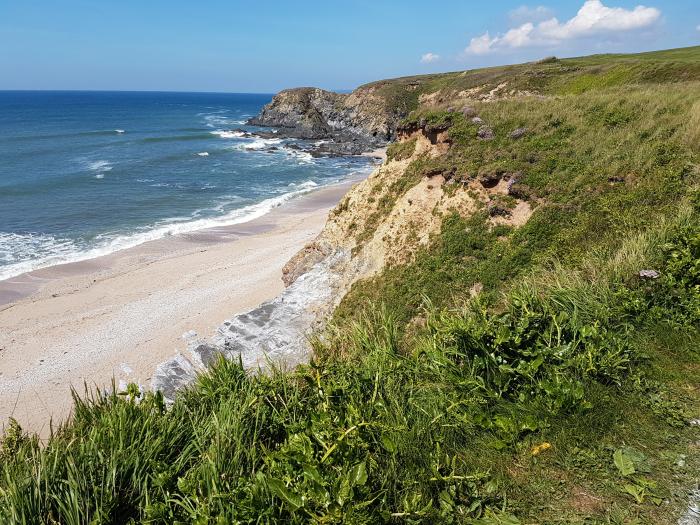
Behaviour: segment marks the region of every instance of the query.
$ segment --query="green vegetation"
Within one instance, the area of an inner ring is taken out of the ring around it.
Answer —
[[[125,394],[75,396],[75,416],[43,444],[12,423],[0,447],[0,523],[42,524],[133,523],[328,523],[602,524],[675,523],[700,470],[699,427],[687,424],[700,413],[700,149],[700,48],[630,56],[601,56],[383,82],[380,86],[408,106],[431,89],[468,89],[469,83],[508,80],[524,89],[536,89],[553,96],[478,104],[475,109],[496,135],[492,141],[476,140],[477,124],[446,108],[418,108],[408,120],[450,125],[451,148],[443,157],[415,157],[400,180],[376,190],[380,205],[358,235],[367,240],[398,198],[429,173],[444,173],[454,192],[485,177],[509,177],[518,199],[528,200],[535,213],[519,228],[494,224],[485,208],[466,218],[455,212],[442,216],[442,229],[413,261],[356,284],[341,303],[327,332],[314,342],[315,357],[309,365],[264,376],[247,374],[237,363],[222,361],[167,409],[159,394],[141,394],[133,385]],[[390,147],[391,159],[409,159],[416,145],[410,141]],[[515,128],[528,129],[520,139],[509,137]],[[417,88],[403,98],[407,85]],[[512,207],[511,195],[500,204]]]
[[[341,318],[352,317],[366,302],[383,303],[403,322],[414,316],[425,296],[438,307],[454,305],[477,284],[483,285],[489,303],[497,300],[512,278],[553,259],[565,265],[574,265],[591,250],[610,251],[626,235],[647,228],[674,211],[688,190],[700,181],[695,137],[699,131],[700,81],[676,84],[671,91],[662,86],[617,88],[551,99],[508,100],[477,106],[479,114],[496,133],[493,141],[474,140],[478,127],[459,112],[424,110],[413,112],[407,123],[422,121],[437,125],[452,122],[448,133],[454,144],[447,154],[436,158],[421,155],[410,164],[404,177],[384,192],[379,210],[369,220],[360,241],[370,238],[381,218],[390,211],[396,199],[427,174],[440,173],[455,183],[452,188],[486,177],[511,177],[517,197],[528,200],[535,212],[522,228],[492,227],[486,210],[465,219],[453,214],[444,217],[442,233],[408,265],[389,268],[373,280],[357,283],[336,314]],[[514,141],[509,134],[518,127],[528,129],[523,137]]]
[[[385,99],[387,106],[404,115],[418,108],[420,95],[440,92],[445,105],[453,103],[455,96],[464,91],[475,90],[475,95],[485,94],[505,83],[504,91],[536,92],[547,95],[566,94],[575,94],[608,87],[623,86],[669,84],[700,79],[700,46],[680,49],[625,55],[599,55],[577,58],[550,60],[451,73],[415,76],[377,82],[366,85],[375,89]]]
[[[387,150],[387,159],[392,160],[399,161],[404,160],[410,158],[413,154],[415,149],[416,143],[416,138],[402,142],[397,142],[390,144]]]

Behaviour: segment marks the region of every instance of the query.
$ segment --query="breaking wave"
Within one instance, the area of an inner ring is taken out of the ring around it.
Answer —
[[[172,235],[187,233],[208,228],[226,226],[243,223],[260,217],[296,197],[309,192],[318,187],[310,180],[289,192],[229,212],[217,217],[197,218],[202,210],[197,210],[189,217],[180,217],[161,220],[147,228],[130,234],[113,236],[97,235],[94,246],[89,247],[79,241],[37,233],[23,234],[0,232],[0,280],[8,279],[33,270],[66,263],[83,261],[91,259]]]

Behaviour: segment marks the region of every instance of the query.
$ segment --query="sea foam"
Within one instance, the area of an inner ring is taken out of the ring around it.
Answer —
[[[215,135],[225,139],[240,138],[245,136],[245,133],[240,131],[222,130],[216,130],[209,132],[213,135]]]
[[[111,171],[113,167],[110,161],[104,160],[99,160],[88,163],[88,169],[92,171],[102,172]]]
[[[183,217],[164,219],[140,231],[129,234],[115,236],[97,235],[95,247],[86,248],[69,239],[59,239],[49,235],[35,234],[20,234],[0,232],[0,279],[5,280],[27,272],[60,264],[88,260],[172,235],[188,233],[204,229],[239,224],[261,217],[290,200],[313,190],[313,186],[306,186],[229,212],[220,216],[203,218]]]

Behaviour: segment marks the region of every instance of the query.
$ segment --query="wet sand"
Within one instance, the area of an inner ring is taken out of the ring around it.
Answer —
[[[84,385],[105,387],[114,381],[132,381],[147,385],[156,365],[187,347],[185,334],[194,330],[201,338],[211,335],[223,320],[272,298],[282,291],[281,271],[284,264],[322,229],[329,211],[349,189],[350,183],[319,190],[291,201],[260,218],[238,225],[210,229],[161,239],[91,260],[60,265],[35,271],[0,282],[0,425],[5,425],[9,417],[15,417],[24,428],[48,435],[50,418],[55,424],[68,417],[72,405],[70,386],[83,391]]]

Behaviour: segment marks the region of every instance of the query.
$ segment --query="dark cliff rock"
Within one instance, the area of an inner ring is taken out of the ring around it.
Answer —
[[[356,154],[371,150],[385,145],[394,138],[399,120],[406,116],[391,106],[375,87],[370,85],[361,87],[349,94],[336,93],[316,88],[298,88],[281,91],[262,110],[259,115],[247,122],[251,125],[278,128],[277,136],[316,140],[329,140],[321,147],[327,154]]]

